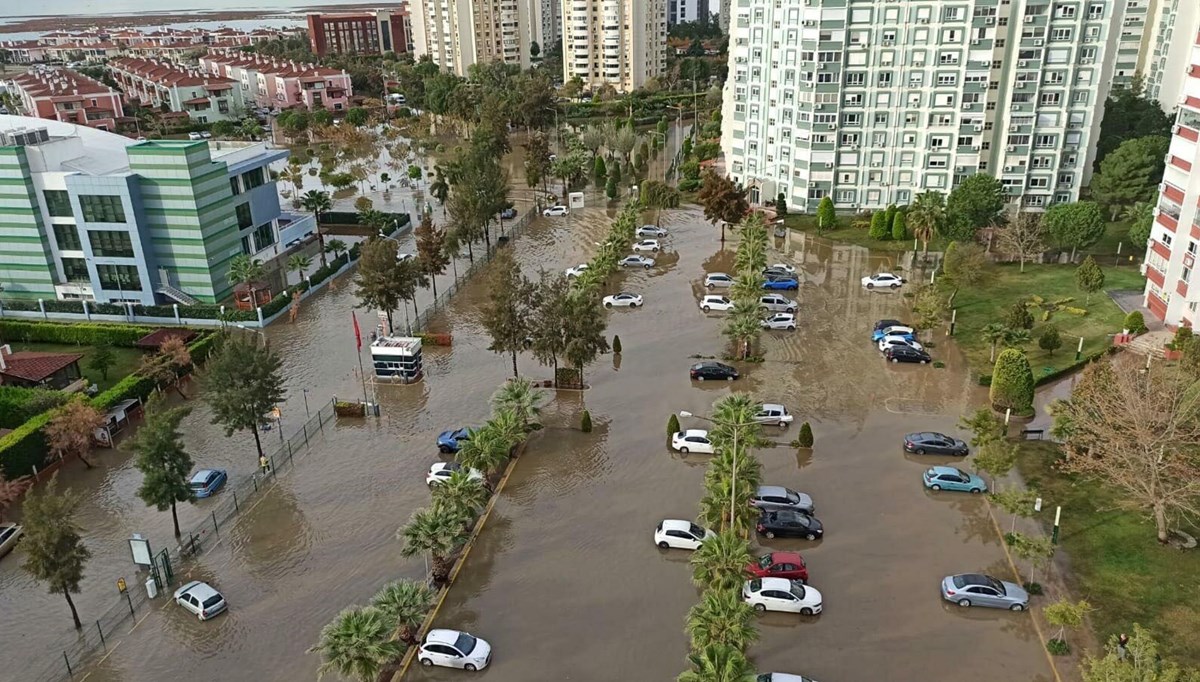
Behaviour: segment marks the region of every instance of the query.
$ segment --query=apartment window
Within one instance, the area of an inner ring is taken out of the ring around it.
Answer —
[[[76,226],[72,225],[53,225],[56,242],[60,251],[78,251],[82,249],[80,240]]]
[[[121,201],[121,197],[113,195],[80,195],[79,200],[84,220],[88,222],[105,223],[124,223],[126,220],[123,206]]]
[[[127,290],[132,291],[140,291],[142,287],[139,274],[136,266],[118,265],[105,265],[97,265],[97,271],[102,289],[113,291]]]
[[[1187,248],[1187,252],[1192,255],[1196,255],[1198,247],[1197,242],[1189,240]]]
[[[1051,31],[1050,39],[1053,41],[1068,41],[1072,39],[1073,29],[1065,28],[1056,28]]]
[[[129,232],[122,230],[93,230],[88,232],[90,244],[94,255],[102,257],[118,257],[129,258],[134,256],[134,251]]]
[[[253,220],[249,203],[248,202],[237,205],[235,209],[239,229],[245,229],[251,227],[253,224]]]
[[[256,250],[260,251],[275,243],[275,238],[274,232],[272,228],[272,224],[269,222],[261,225],[256,228],[254,234],[254,241],[256,245]]]
[[[257,168],[242,174],[242,178],[247,191],[251,190],[264,184],[265,182],[262,168]]]
[[[1064,19],[1074,18],[1076,14],[1076,7],[1072,5],[1060,4],[1055,6],[1054,13],[1055,18]]]
[[[1088,19],[1093,20],[1102,19],[1104,12],[1104,6],[1101,4],[1093,4],[1088,6]]]
[[[940,74],[937,78],[937,85],[942,86],[954,86],[957,82],[957,74]]]
[[[235,196],[239,195],[242,191],[238,178],[236,176],[229,178],[231,193]]]
[[[1052,92],[1048,93],[1042,93],[1040,100],[1041,105],[1058,105],[1061,101],[1061,94],[1056,92]]]
[[[1069,173],[1062,173],[1058,175],[1058,186],[1061,188],[1069,187],[1073,185],[1073,174]]]
[[[64,190],[43,190],[43,196],[50,216],[55,217],[72,217],[73,215],[68,192]]]
[[[65,280],[68,282],[90,282],[90,276],[84,259],[80,258],[62,258],[61,262]]]
[[[1034,143],[1037,148],[1051,148],[1056,146],[1057,136],[1053,135],[1036,135]]]
[[[1029,184],[1029,188],[1046,189],[1049,187],[1049,179],[1044,177],[1035,177],[1030,179]]]
[[[878,74],[877,83],[878,87],[890,87],[892,82],[892,72],[882,72]]]

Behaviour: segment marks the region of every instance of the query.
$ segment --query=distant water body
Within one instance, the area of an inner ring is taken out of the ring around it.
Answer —
[[[262,10],[266,12],[276,12],[298,10],[308,6],[364,4],[364,0],[312,0],[308,1],[286,0],[40,0],[36,2],[19,2],[15,0],[0,0],[0,21],[7,20],[53,16],[123,15],[128,14],[173,12],[178,13],[194,12],[203,13],[233,10]],[[400,3],[381,0],[380,5],[385,6]]]

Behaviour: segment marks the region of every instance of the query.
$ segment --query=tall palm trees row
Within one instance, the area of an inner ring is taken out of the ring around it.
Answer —
[[[731,290],[734,306],[727,318],[724,332],[737,346],[736,355],[743,359],[750,357],[753,346],[761,331],[761,309],[759,300],[762,294],[764,281],[762,273],[766,266],[767,231],[760,215],[756,213],[743,220],[740,226],[741,240],[736,251],[735,262],[736,276]]]
[[[687,670],[678,677],[679,682],[747,682],[753,679],[756,670],[745,655],[746,648],[758,640],[754,610],[741,599],[740,590],[745,578],[745,566],[752,561],[748,538],[758,516],[750,501],[761,480],[761,464],[749,451],[764,444],[760,425],[753,420],[758,404],[749,394],[737,393],[717,402],[712,418],[715,427],[708,433],[716,452],[705,473],[705,494],[700,503],[699,523],[718,531],[715,537],[705,542],[691,557],[693,583],[702,590],[701,600],[687,613],[685,628],[691,643]]]
[[[462,443],[457,459],[464,469],[456,472],[432,489],[432,505],[417,511],[396,534],[403,543],[401,554],[407,557],[425,554],[430,560],[428,581],[401,580],[385,585],[366,607],[352,607],[343,611],[321,631],[319,642],[309,650],[322,656],[321,675],[333,671],[344,677],[362,682],[375,682],[379,675],[400,660],[409,646],[416,644],[419,630],[434,602],[435,589],[447,582],[452,557],[469,538],[471,528],[493,493],[491,483],[530,431],[541,427],[535,422],[545,395],[524,378],[509,381],[492,396],[493,415],[483,427],[470,431],[470,438]],[[473,469],[486,475],[483,480],[472,476],[466,469]]]

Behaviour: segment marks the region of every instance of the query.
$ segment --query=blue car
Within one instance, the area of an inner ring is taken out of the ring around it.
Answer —
[[[764,282],[763,289],[770,290],[797,290],[799,287],[799,282],[795,277],[785,276],[777,276],[773,277],[768,277]]]
[[[923,479],[926,487],[935,491],[941,490],[969,492],[978,494],[987,490],[986,484],[982,478],[976,475],[965,472],[954,467],[944,466],[934,466],[924,472]]]
[[[451,430],[443,432],[437,437],[437,445],[440,452],[444,454],[457,453],[461,446],[462,441],[469,440],[470,436],[470,430],[465,427],[455,430]]]
[[[915,340],[915,330],[911,327],[900,325],[894,325],[887,327],[879,328],[873,331],[872,337],[872,341],[877,343],[886,336],[898,336],[910,341]]]
[[[227,471],[220,469],[202,469],[194,474],[190,480],[189,485],[196,498],[206,498],[211,496],[217,492],[227,481]]]

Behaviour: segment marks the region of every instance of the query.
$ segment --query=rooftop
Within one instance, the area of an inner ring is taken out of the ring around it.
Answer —
[[[212,75],[199,70],[186,68],[164,60],[147,59],[131,57],[124,57],[108,61],[108,69],[116,71],[121,71],[156,84],[172,87],[201,86],[232,87],[234,80]]]
[[[346,72],[310,63],[303,63],[239,51],[214,50],[200,60],[232,67],[251,69],[265,75],[281,77],[319,78],[346,75]]]
[[[13,77],[12,81],[34,98],[43,97],[67,97],[106,94],[120,94],[107,86],[89,77],[69,69],[61,68],[54,69],[40,68]]]
[[[3,366],[0,370],[0,378],[12,378],[25,381],[40,382],[52,376],[59,371],[77,362],[82,358],[83,354],[64,354],[41,352],[24,351],[12,353],[5,353],[0,361]]]

